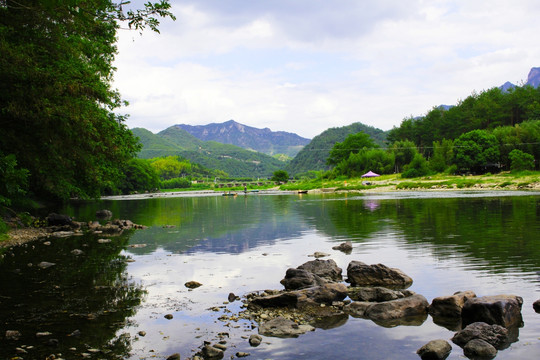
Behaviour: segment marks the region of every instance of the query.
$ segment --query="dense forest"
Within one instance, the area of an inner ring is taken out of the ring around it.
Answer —
[[[67,1],[47,0],[0,0],[0,118],[0,161],[2,168],[0,175],[0,205],[8,205],[25,193],[39,199],[64,200],[73,197],[98,197],[102,194],[115,191],[125,179],[125,167],[141,147],[125,123],[125,116],[113,112],[124,103],[119,93],[111,85],[114,72],[113,62],[116,52],[117,31],[121,25],[139,31],[148,28],[157,32],[160,17],[174,17],[169,11],[170,5],[167,0],[146,3],[143,9],[124,11],[121,4],[108,0]]]
[[[434,173],[445,172],[453,174],[498,172],[504,170],[538,170],[540,157],[540,89],[527,85],[503,90],[496,88],[473,94],[451,107],[435,107],[422,117],[404,119],[399,127],[395,127],[387,133],[387,145],[383,148],[375,144],[370,144],[369,139],[351,135],[344,141],[335,144],[327,160],[327,165],[333,165],[332,171],[326,176],[357,176],[369,170],[384,174],[396,172],[402,173],[402,177],[418,177]]]

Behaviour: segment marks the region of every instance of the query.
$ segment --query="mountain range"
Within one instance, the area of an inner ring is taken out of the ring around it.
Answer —
[[[244,149],[235,145],[225,144],[214,141],[201,141],[179,127],[172,126],[156,134],[144,128],[136,128],[132,129],[133,134],[138,137],[140,142],[143,146],[137,157],[145,159],[170,156],[180,156],[209,169],[221,170],[233,177],[270,177],[274,171],[282,169],[285,163],[271,156],[258,152]]]
[[[269,155],[284,154],[292,158],[306,145],[310,142],[310,139],[304,138],[296,134],[282,131],[273,132],[268,128],[261,129],[248,126],[239,123],[233,120],[230,120],[223,123],[213,123],[205,125],[195,125],[197,126],[183,124],[173,125],[173,127],[183,129],[198,139],[204,141],[216,141],[225,144],[235,145],[245,149],[257,151]]]
[[[540,67],[533,67],[530,71],[527,78],[527,82],[523,85],[525,86],[530,85],[528,86],[536,87],[535,88],[540,86]],[[503,91],[507,91],[511,88],[518,86],[508,81],[507,82],[500,86],[499,88]]]

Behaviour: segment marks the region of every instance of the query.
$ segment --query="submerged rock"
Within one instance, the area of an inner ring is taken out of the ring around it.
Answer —
[[[351,252],[353,248],[351,240],[346,242],[340,244],[340,245],[332,247],[333,250],[338,250],[346,253],[350,253]]]
[[[309,331],[313,331],[316,329],[312,326],[308,325],[300,325],[291,320],[287,319],[283,317],[278,317],[263,324],[259,327],[259,333],[265,336],[280,337],[285,338],[296,337]]]
[[[417,354],[421,357],[422,360],[443,360],[447,358],[451,352],[452,348],[450,344],[445,340],[439,339],[437,340],[433,340],[428,343],[417,350]]]
[[[497,295],[495,296],[487,296],[474,298],[467,300],[463,307],[461,316],[463,326],[476,322],[484,322],[490,324],[497,324],[506,327],[518,326],[522,324],[521,308],[524,300],[521,297],[513,295]]]
[[[351,261],[348,266],[347,271],[348,280],[352,286],[377,286],[394,287],[407,288],[412,284],[413,280],[399,269],[394,268],[390,268],[382,264],[368,265],[359,261]]]
[[[37,265],[37,266],[42,269],[46,269],[48,268],[57,265],[54,263],[43,261],[41,262]]]

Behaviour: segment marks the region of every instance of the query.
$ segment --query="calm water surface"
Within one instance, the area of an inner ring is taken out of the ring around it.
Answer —
[[[98,243],[99,236],[85,236],[50,240],[50,244],[40,242],[5,250],[0,265],[0,317],[3,337],[6,330],[18,330],[22,336],[17,340],[0,340],[0,358],[43,359],[53,353],[67,359],[80,359],[85,352],[92,359],[163,359],[178,351],[183,359],[193,356],[204,341],[217,342],[219,333],[228,333],[226,359],[240,351],[250,353],[250,359],[419,359],[416,350],[430,340],[441,338],[449,340],[456,331],[435,324],[429,315],[422,324],[382,327],[367,319],[349,318],[293,339],[265,338],[259,348],[250,347],[246,337],[257,332],[248,321],[220,320],[221,315],[240,312],[240,302],[226,303],[229,292],[241,296],[254,290],[283,289],[279,282],[289,267],[295,267],[314,259],[310,255],[317,251],[327,252],[345,272],[351,260],[400,268],[415,280],[410,289],[431,299],[463,290],[473,290],[478,295],[514,294],[524,297],[523,314],[524,326],[519,329],[519,340],[498,354],[497,359],[535,359],[540,357],[540,315],[533,312],[532,303],[540,297],[540,194],[511,192],[399,192],[358,196],[344,195],[243,195],[235,197],[210,196],[165,198],[77,203],[62,210],[82,221],[93,220],[96,209],[112,209],[115,218],[130,219],[149,228],[122,235],[107,244]],[[348,239],[355,245],[349,255],[330,249]],[[454,345],[449,359],[464,359],[462,349]],[[189,290],[183,284],[192,280],[202,283],[200,288]],[[42,260],[57,264],[45,270],[35,266]],[[16,347],[27,352],[17,355]]]

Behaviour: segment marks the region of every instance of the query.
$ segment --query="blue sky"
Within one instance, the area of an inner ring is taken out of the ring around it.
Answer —
[[[249,126],[293,132],[310,139],[329,128],[359,122],[385,130],[398,126],[405,117],[422,115],[439,104],[455,104],[472,93],[500,85],[507,81],[518,83],[525,80],[531,67],[540,66],[540,49],[537,45],[540,28],[540,2],[533,0],[468,0],[414,0],[406,1],[390,0],[334,1],[312,0],[170,0],[177,21],[163,20],[160,28],[161,34],[121,30],[118,45],[119,53],[116,60],[115,86],[130,105],[120,111],[129,114],[128,127],[143,127],[155,132],[180,123],[195,125],[223,122],[232,119]]]

